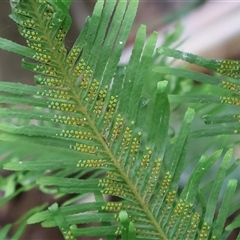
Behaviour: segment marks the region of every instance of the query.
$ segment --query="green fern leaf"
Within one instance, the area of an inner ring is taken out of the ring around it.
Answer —
[[[167,81],[158,81],[150,98],[144,90],[151,72],[157,38],[157,34],[153,33],[146,42],[146,29],[142,25],[138,31],[129,64],[121,68],[118,64],[136,13],[138,1],[97,1],[92,17],[88,18],[72,49],[67,51],[64,40],[71,23],[68,11],[71,1],[29,0],[12,0],[12,19],[18,24],[20,34],[26,39],[28,47],[21,47],[4,40],[4,49],[23,55],[22,67],[35,73],[36,86],[0,82],[0,102],[10,104],[11,108],[0,108],[0,116],[4,119],[0,124],[1,141],[5,140],[4,147],[14,146],[20,140],[19,145],[30,148],[27,153],[31,153],[40,148],[44,153],[35,152],[36,157],[28,161],[9,161],[4,165],[5,169],[38,173],[36,182],[44,192],[53,193],[58,197],[67,194],[76,194],[71,203],[60,206],[54,204],[45,211],[35,214],[28,219],[28,223],[42,222],[42,226],[47,227],[58,226],[65,239],[75,239],[79,236],[107,236],[108,240],[120,236],[128,240],[132,236],[138,239],[216,239],[223,231],[227,213],[221,209],[222,220],[214,221],[213,214],[217,204],[221,184],[227,172],[231,154],[231,150],[226,154],[216,179],[210,186],[213,191],[211,197],[205,201],[210,205],[202,215],[197,212],[197,187],[201,191],[199,185],[205,174],[220,157],[220,150],[209,157],[202,157],[196,167],[182,193],[178,195],[178,184],[185,167],[184,162],[187,144],[194,115],[194,111],[190,108],[186,113],[169,158],[167,156],[169,117],[168,86]],[[230,182],[223,207],[236,188],[235,182]],[[77,203],[87,194],[94,194],[95,201],[87,203]],[[105,194],[118,197],[123,201],[115,202],[102,198]],[[77,228],[78,224],[99,223],[96,227]],[[88,179],[82,179],[84,174],[96,170]],[[24,160],[26,153],[20,153]],[[15,152],[22,151],[16,147]],[[127,217],[122,216],[126,211]]]
[[[239,81],[239,61],[229,60],[220,60],[208,59],[189,53],[164,47],[160,47],[158,51],[160,54],[178,59],[201,66],[227,76],[229,78],[223,78],[215,77],[185,69],[177,69],[159,66],[154,68],[154,71],[164,74],[170,74],[196,80],[200,82],[210,84],[218,87],[217,91],[210,95],[206,94],[197,95],[193,94],[189,94],[181,96],[173,96],[169,98],[174,102],[182,102],[201,103],[226,104],[238,107],[240,104],[239,92],[240,88]],[[193,131],[192,136],[195,137],[202,137],[218,135],[235,134],[239,134],[240,130],[239,117],[237,110],[237,107],[234,113],[220,116],[204,115],[205,123],[211,125],[204,128]],[[220,87],[225,90],[219,91]],[[216,92],[220,93],[217,96],[215,93]]]

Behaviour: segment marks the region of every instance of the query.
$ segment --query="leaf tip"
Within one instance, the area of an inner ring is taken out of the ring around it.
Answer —
[[[162,93],[166,91],[168,85],[168,81],[164,81],[166,80],[159,82],[157,84],[157,92]]]
[[[185,113],[185,118],[188,123],[191,123],[193,121],[195,114],[195,110],[191,108],[188,108],[186,114]]]

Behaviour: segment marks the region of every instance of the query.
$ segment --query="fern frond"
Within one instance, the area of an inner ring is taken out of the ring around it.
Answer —
[[[240,88],[239,81],[239,61],[229,60],[222,60],[208,59],[189,53],[164,47],[160,47],[158,51],[160,54],[189,62],[216,72],[223,75],[228,76],[228,78],[222,78],[211,76],[185,69],[176,69],[168,67],[155,67],[155,71],[164,74],[168,74],[193,79],[202,83],[206,83],[218,87],[218,90],[211,94],[189,94],[182,96],[173,96],[169,98],[173,101],[178,101],[194,103],[202,103],[225,104],[234,106],[232,114],[217,116],[206,115],[203,117],[206,124],[210,125],[206,127],[192,132],[192,137],[199,137],[219,135],[230,134],[239,134],[240,131],[239,116],[237,108],[240,104],[239,92]],[[217,91],[219,95],[215,95]]]
[[[12,0],[12,18],[19,26],[20,33],[26,40],[28,46],[19,50],[8,41],[9,47],[4,48],[23,55],[23,67],[36,73],[35,79],[38,86],[33,87],[26,85],[0,82],[1,95],[0,102],[10,104],[11,108],[0,109],[0,114],[3,120],[0,124],[1,138],[7,146],[12,146],[21,140],[21,144],[41,149],[44,153],[28,161],[10,161],[5,165],[5,169],[30,172],[39,170],[41,176],[36,181],[39,186],[47,190],[54,186],[54,193],[67,194],[77,194],[74,204],[52,205],[47,210],[31,216],[27,223],[41,222],[44,227],[58,226],[65,239],[75,239],[81,235],[98,236],[107,236],[110,240],[121,234],[133,236],[137,239],[218,239],[222,232],[227,213],[221,209],[222,219],[215,222],[213,218],[219,196],[220,187],[226,174],[231,156],[231,150],[226,154],[217,177],[210,186],[212,190],[211,198],[207,199],[206,213],[198,214],[197,187],[201,195],[200,183],[205,174],[220,157],[220,150],[209,157],[202,157],[196,167],[182,193],[178,196],[178,184],[185,167],[184,163],[186,148],[194,115],[192,108],[187,111],[169,158],[166,153],[168,143],[169,109],[167,81],[158,81],[150,98],[145,93],[144,88],[151,73],[157,38],[157,34],[153,33],[147,40],[145,27],[141,26],[138,31],[129,64],[120,69],[118,63],[136,13],[138,1],[97,1],[92,17],[87,19],[86,23],[72,49],[68,52],[63,41],[70,26],[71,20],[67,12],[71,1],[66,2],[46,0]],[[78,200],[88,193],[94,194],[95,202],[78,204]],[[225,199],[229,199],[236,187],[236,182],[230,182]],[[122,201],[116,202],[104,200],[103,194],[119,197]],[[99,223],[96,227],[77,228],[78,224],[91,223]],[[83,175],[97,169],[94,174],[86,179],[81,179]],[[128,221],[124,222],[124,211],[128,214]],[[22,54],[24,48],[28,54]],[[45,176],[46,171],[50,176]]]

